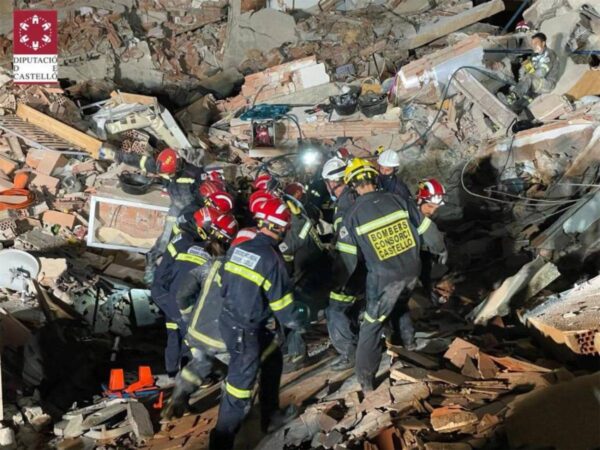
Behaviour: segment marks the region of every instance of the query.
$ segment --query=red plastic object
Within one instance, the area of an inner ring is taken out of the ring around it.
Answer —
[[[162,409],[163,407],[163,397],[164,393],[162,390],[159,394],[158,398],[156,403],[153,404],[153,408],[156,409]]]
[[[111,391],[119,391],[125,389],[125,384],[124,373],[123,369],[111,369],[108,389]]]
[[[151,370],[150,366],[139,366],[138,371],[138,381],[134,382],[125,389],[125,392],[132,393],[142,390],[149,387],[154,388],[154,379]]]

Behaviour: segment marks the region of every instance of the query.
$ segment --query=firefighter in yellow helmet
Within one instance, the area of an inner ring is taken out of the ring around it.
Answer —
[[[346,168],[343,181],[358,193],[358,198],[344,217],[336,246],[344,266],[339,283],[349,279],[356,268],[359,260],[363,260],[367,269],[366,290],[366,309],[359,333],[355,367],[358,379],[364,391],[373,390],[374,377],[381,359],[380,337],[384,326],[391,332],[390,340],[396,345],[400,337],[406,347],[413,345],[414,333],[407,306],[409,297],[421,271],[420,250],[424,242],[433,254],[443,254],[446,250],[442,236],[435,224],[421,214],[415,204],[391,193],[377,190],[377,180],[378,172],[372,163],[364,159],[354,158]]]

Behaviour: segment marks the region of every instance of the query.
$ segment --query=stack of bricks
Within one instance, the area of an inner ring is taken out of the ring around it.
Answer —
[[[146,154],[150,148],[149,143],[149,137],[146,133],[135,130],[129,130],[121,134],[125,138],[121,144],[121,150],[127,153]]]

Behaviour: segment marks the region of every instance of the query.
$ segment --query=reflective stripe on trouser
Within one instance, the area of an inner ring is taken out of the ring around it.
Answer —
[[[231,357],[224,392],[221,399],[217,424],[215,430],[219,440],[230,440],[233,444],[233,437],[239,429],[251,406],[252,391],[260,368],[259,393],[259,400],[263,421],[279,408],[279,388],[282,369],[282,357],[280,347],[271,345],[276,337],[268,330],[243,330],[231,323],[227,318],[222,316],[220,327],[222,335]]]
[[[191,349],[192,355],[192,359],[182,370],[178,376],[178,380],[180,378],[186,382],[198,387],[202,385],[203,381],[212,373],[215,359],[215,352],[209,349],[195,347]]]
[[[381,335],[384,325],[388,323],[393,312],[400,300],[406,298],[414,286],[416,279],[403,281],[381,282],[381,288],[371,286],[367,286],[367,302],[365,314],[365,318],[362,322],[360,328],[356,353],[356,364],[355,368],[358,380],[363,385],[373,385],[374,377],[381,361]]]

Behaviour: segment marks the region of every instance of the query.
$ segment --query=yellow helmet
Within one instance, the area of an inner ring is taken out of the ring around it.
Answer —
[[[359,158],[354,158],[347,166],[344,173],[344,182],[347,184],[358,181],[374,180],[378,173],[377,169],[375,168],[374,164],[367,160]]]

